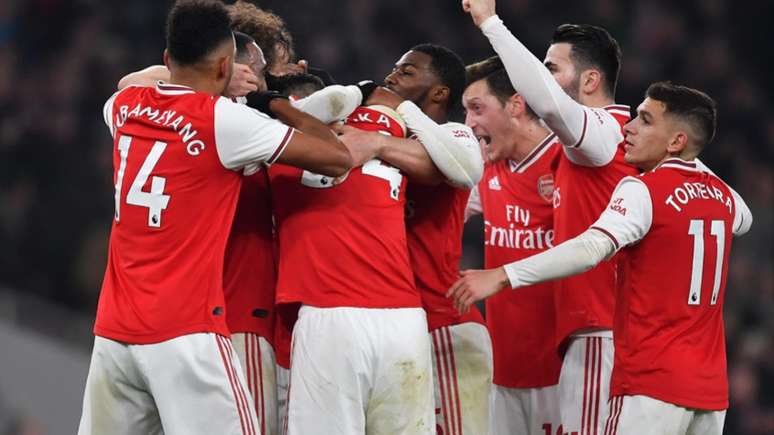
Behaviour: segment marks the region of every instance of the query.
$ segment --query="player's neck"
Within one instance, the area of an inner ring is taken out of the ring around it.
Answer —
[[[431,102],[426,104],[422,104],[420,107],[423,112],[424,113],[435,122],[438,124],[445,124],[448,120],[448,114],[446,109],[437,104]]]
[[[520,162],[537,146],[549,135],[550,131],[537,122],[531,122],[526,128],[520,129],[514,134],[514,141],[515,145],[512,152],[508,157],[511,161]]]
[[[211,78],[203,77],[200,73],[185,71],[187,70],[178,70],[170,73],[170,78],[169,83],[188,87],[198,92],[207,93],[213,95],[219,95],[222,90],[222,86],[215,82]]]
[[[613,98],[608,97],[604,92],[596,92],[598,93],[581,95],[580,98],[580,103],[587,107],[600,108],[605,107],[611,105],[615,103]]]

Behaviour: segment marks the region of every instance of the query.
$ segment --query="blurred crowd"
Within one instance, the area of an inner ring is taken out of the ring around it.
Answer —
[[[102,104],[114,91],[117,80],[126,73],[160,62],[164,44],[164,17],[171,1],[3,0],[0,4],[0,285],[31,293],[91,315],[94,311],[103,273],[113,205],[111,140],[102,120]],[[774,67],[774,51],[768,46],[773,39],[774,6],[773,2],[732,2],[728,0],[644,1],[619,2],[614,0],[564,1],[510,0],[498,2],[498,13],[512,31],[541,59],[555,27],[564,22],[592,23],[606,27],[621,44],[624,55],[617,101],[637,107],[649,82],[667,79],[704,90],[719,101],[719,134],[703,155],[703,160],[746,199],[756,219],[750,234],[734,242],[726,298],[726,324],[728,341],[731,406],[726,423],[726,434],[774,434],[774,238],[772,234],[774,189],[774,115],[769,68]],[[456,1],[442,0],[260,0],[257,5],[284,17],[293,35],[297,54],[312,66],[325,69],[341,84],[367,79],[382,80],[405,50],[420,42],[437,42],[458,52],[467,63],[488,57],[493,50]],[[480,227],[466,231],[466,266],[481,265]]]

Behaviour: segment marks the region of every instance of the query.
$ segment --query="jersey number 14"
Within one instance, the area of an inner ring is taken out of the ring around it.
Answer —
[[[161,226],[161,212],[166,208],[171,197],[163,193],[167,181],[164,177],[152,176],[150,191],[145,193],[142,189],[167,146],[166,142],[156,141],[148,154],[130,187],[126,197],[127,204],[148,208],[148,226],[157,228]],[[118,143],[118,148],[120,155],[120,163],[116,178],[115,191],[115,221],[120,223],[121,209],[121,195],[124,175],[126,170],[127,160],[132,140],[132,136],[120,136]]]

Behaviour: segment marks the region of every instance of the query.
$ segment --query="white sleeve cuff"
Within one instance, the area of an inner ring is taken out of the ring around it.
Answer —
[[[503,22],[499,17],[497,14],[494,15],[488,18],[483,22],[481,24],[479,27],[483,32],[487,31],[498,24],[502,24]]]

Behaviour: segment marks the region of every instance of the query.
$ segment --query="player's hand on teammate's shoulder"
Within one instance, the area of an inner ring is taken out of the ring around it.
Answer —
[[[349,151],[353,161],[352,167],[357,167],[378,156],[381,151],[382,143],[382,139],[388,136],[379,133],[366,131],[345,125],[338,125],[333,128],[339,135],[338,139],[346,146]]]
[[[371,93],[370,95],[364,103],[364,105],[381,105],[395,109],[405,100],[392,90],[382,86],[377,86]]]
[[[226,96],[233,98],[245,96],[250,93],[258,90],[258,78],[248,65],[240,64],[234,64],[234,68],[232,76],[226,90]]]
[[[476,26],[479,26],[488,18],[495,15],[495,0],[462,0],[462,6],[464,11],[470,14]]]
[[[460,279],[452,285],[446,295],[449,298],[454,299],[455,306],[460,313],[466,313],[472,304],[495,294],[509,285],[508,277],[503,268],[499,268],[483,270],[465,270],[460,273]]]

